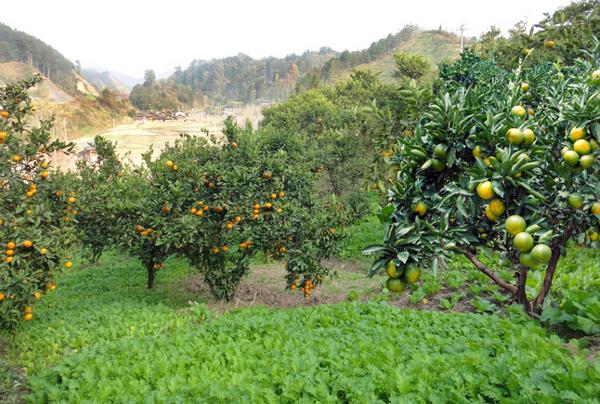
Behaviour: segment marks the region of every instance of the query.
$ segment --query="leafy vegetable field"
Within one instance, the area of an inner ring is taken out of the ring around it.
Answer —
[[[40,303],[36,323],[21,324],[11,345],[20,356],[14,359],[27,373],[30,392],[28,398],[34,402],[56,401],[179,402],[199,401],[220,402],[372,402],[478,401],[551,402],[592,401],[600,397],[600,363],[585,358],[586,352],[564,342],[523,317],[399,310],[386,303],[349,303],[284,310],[260,308],[243,309],[217,314],[209,311],[204,304],[188,304],[193,297],[182,282],[188,270],[179,260],[169,264],[158,287],[150,291],[143,288],[143,271],[132,267],[132,261],[109,255],[102,265],[69,273],[58,279],[58,289]]]

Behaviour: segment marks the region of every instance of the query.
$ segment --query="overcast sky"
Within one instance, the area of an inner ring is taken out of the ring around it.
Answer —
[[[461,24],[466,24],[468,36],[478,36],[494,24],[506,30],[523,18],[531,24],[539,21],[546,13],[568,4],[569,0],[438,0],[403,1],[399,0],[338,1],[316,0],[213,0],[167,0],[106,0],[98,1],[46,0],[10,0],[10,6],[2,7],[0,22],[33,35],[51,45],[73,61],[79,59],[83,66],[100,66],[141,78],[146,68],[152,68],[159,73],[167,71],[178,65],[185,67],[194,59],[208,59],[229,56],[242,52],[254,57],[282,56],[328,46],[337,50],[366,48],[373,41],[397,31],[407,24],[415,24],[425,28],[437,28],[441,25],[445,30],[456,31]]]

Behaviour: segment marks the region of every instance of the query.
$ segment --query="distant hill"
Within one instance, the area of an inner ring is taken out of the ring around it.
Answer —
[[[351,52],[345,51],[338,57],[330,60],[319,70],[319,78],[326,83],[332,83],[349,77],[353,69],[366,69],[378,74],[385,83],[393,80],[393,74],[395,70],[395,63],[394,54],[400,52],[415,53],[426,57],[434,67],[443,61],[458,57],[460,53],[460,38],[455,34],[441,30],[423,31],[409,26],[398,33],[373,43],[369,48],[361,51]],[[473,40],[465,37],[464,46],[470,44]]]
[[[151,85],[138,85],[133,88],[131,96],[132,103],[142,110],[165,104],[156,97],[170,98],[170,107],[186,104],[188,100],[197,105],[209,105],[235,103],[245,104],[268,103],[284,99],[300,88],[309,88],[317,82],[328,84],[347,78],[355,68],[367,69],[379,74],[383,81],[392,81],[395,68],[394,54],[398,52],[408,52],[420,54],[427,57],[433,66],[444,60],[456,57],[460,54],[460,39],[457,35],[442,30],[432,31],[424,31],[415,26],[407,26],[398,32],[374,42],[367,48],[362,50],[337,52],[330,48],[324,47],[317,51],[307,51],[300,55],[293,54],[282,58],[271,57],[258,59],[242,54],[222,59],[204,60],[195,60],[185,69],[178,68],[168,80],[158,80]],[[465,46],[470,42],[466,39]]]
[[[64,102],[69,98],[82,94],[100,95],[98,89],[77,73],[74,65],[59,52],[44,42],[28,34],[11,28],[4,24],[0,23],[0,62],[4,82],[24,79],[38,73],[45,77],[40,89],[32,92],[33,97],[43,98],[47,96],[49,101]]]
[[[130,86],[120,80],[116,75],[111,72],[106,70],[100,71],[93,69],[81,69],[81,74],[85,79],[96,87],[100,91],[106,89],[120,93],[127,94],[130,92],[131,88]]]

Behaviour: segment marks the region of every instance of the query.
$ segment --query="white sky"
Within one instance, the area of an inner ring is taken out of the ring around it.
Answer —
[[[346,49],[355,50],[364,48],[374,41],[398,30],[407,24],[415,24],[428,29],[441,27],[454,32],[464,22],[469,36],[478,36],[494,24],[506,30],[524,18],[531,24],[539,21],[545,13],[568,4],[570,0],[440,0],[392,0],[346,1],[304,0],[289,1],[283,0],[143,0],[104,0],[100,1],[46,0],[13,0],[5,7],[1,7],[0,22],[35,36],[54,47],[72,61],[79,59],[83,66],[100,66],[140,78],[146,68],[153,68],[157,73],[169,71],[178,64],[185,68],[193,59],[206,59],[230,56],[242,52],[254,57],[282,56],[328,46],[340,51]]]

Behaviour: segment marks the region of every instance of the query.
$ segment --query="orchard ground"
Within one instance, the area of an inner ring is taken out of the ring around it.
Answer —
[[[321,400],[388,399],[395,397],[466,399],[487,394],[515,399],[525,393],[525,400],[556,400],[561,391],[573,391],[583,399],[597,397],[600,382],[600,363],[595,353],[599,341],[594,337],[571,339],[557,336],[554,329],[545,329],[508,306],[508,297],[461,258],[448,263],[447,269],[437,274],[425,273],[421,281],[401,295],[391,295],[384,290],[385,276],[366,277],[371,261],[360,256],[356,245],[377,241],[379,228],[375,217],[368,217],[350,229],[354,236],[344,241],[340,257],[329,262],[338,276],[318,287],[308,303],[300,292],[286,292],[282,265],[256,257],[250,274],[239,286],[234,300],[225,304],[212,298],[204,284],[183,259],[171,259],[158,273],[154,290],[145,289],[145,271],[137,261],[114,252],[105,253],[97,264],[77,259],[73,268],[57,279],[58,289],[44,297],[36,307],[34,321],[21,324],[13,336],[4,335],[0,366],[5,371],[0,379],[0,396],[7,397],[6,402],[98,399],[102,396],[125,401],[146,396],[161,400],[164,394],[182,398],[231,399],[235,392],[250,400]],[[471,380],[501,369],[503,359],[517,366],[520,358],[534,356],[546,367],[535,370],[521,369],[522,385],[500,386],[513,380],[497,381],[499,385],[484,388]],[[571,247],[563,263],[572,289],[577,289],[578,270],[600,279],[600,251]],[[440,386],[437,376],[419,368],[450,360],[467,372],[457,379],[446,378],[447,387]],[[200,392],[183,386],[205,376],[218,385],[228,380],[234,386],[228,389],[210,388]],[[205,366],[221,366],[226,379],[190,360],[189,351],[213,353]],[[344,369],[347,363],[359,366],[360,356],[380,362],[364,371]],[[458,356],[491,356],[487,364],[470,364]],[[348,338],[361,342],[360,354],[347,351]],[[284,388],[288,380],[298,382],[303,377],[310,381],[291,389]],[[176,370],[191,365],[194,371],[183,373]],[[166,344],[173,358],[162,357]],[[567,369],[577,376],[560,376]],[[127,376],[129,367],[142,366]],[[180,342],[188,338],[195,340],[192,345]],[[170,386],[153,390],[154,385]],[[525,329],[512,325],[525,323]],[[446,348],[439,350],[442,338]],[[557,288],[564,281],[559,275]],[[289,332],[289,341],[281,337]],[[240,340],[232,346],[227,341]],[[314,366],[324,368],[315,373]],[[468,336],[461,331],[469,328]],[[382,384],[381,377],[390,379]]]

